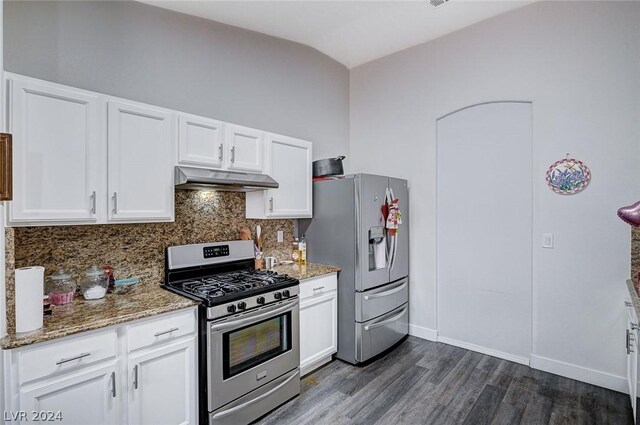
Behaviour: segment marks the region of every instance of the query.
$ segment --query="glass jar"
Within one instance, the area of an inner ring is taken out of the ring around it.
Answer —
[[[55,305],[61,305],[69,303],[73,300],[76,289],[76,283],[72,279],[72,273],[61,267],[58,271],[49,276],[47,286],[47,291],[51,303]]]
[[[88,300],[102,299],[106,294],[109,280],[105,271],[97,266],[94,265],[85,271],[80,283],[80,287],[82,292],[83,297]]]

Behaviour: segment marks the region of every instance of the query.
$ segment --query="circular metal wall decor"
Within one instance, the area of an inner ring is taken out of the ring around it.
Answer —
[[[591,173],[588,167],[581,161],[571,158],[567,154],[567,158],[557,161],[550,166],[546,174],[546,180],[549,187],[558,194],[567,195],[575,194],[585,189],[589,183],[591,178]]]

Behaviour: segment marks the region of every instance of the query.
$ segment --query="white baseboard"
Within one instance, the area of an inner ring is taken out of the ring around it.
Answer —
[[[409,335],[424,339],[431,341],[438,342],[438,331],[434,329],[427,328],[415,325],[409,324]]]
[[[300,366],[300,376],[302,377],[314,371],[327,363],[331,362],[333,359],[331,354],[329,355],[304,366]]]
[[[530,365],[532,368],[562,376],[624,393],[629,393],[626,378],[627,377],[619,376],[596,370],[536,355],[531,355],[531,360]]]
[[[465,342],[445,337],[440,336],[437,330],[409,324],[409,335],[431,341],[444,343],[510,361],[529,366],[535,369],[598,386],[627,394],[629,393],[626,376],[620,376],[540,356],[531,354],[530,358],[516,356],[511,354]],[[640,381],[637,388],[640,395]]]
[[[474,344],[453,339],[439,336],[437,341],[447,344],[466,349],[499,358],[528,366],[530,362],[529,358],[523,357],[500,351],[480,346]]]

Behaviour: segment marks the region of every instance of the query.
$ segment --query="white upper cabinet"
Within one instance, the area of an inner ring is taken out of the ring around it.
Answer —
[[[110,100],[108,107],[108,188],[110,204],[108,217],[110,221],[173,221],[174,188],[173,177],[174,153],[176,135],[175,127],[176,115],[170,111],[136,103]]]
[[[11,75],[8,79],[9,88],[10,130],[13,134],[14,166],[13,172],[14,200],[9,205],[9,224],[19,224],[35,221],[50,222],[74,222],[87,223],[96,222],[100,215],[101,201],[105,194],[100,180],[104,167],[104,127],[100,117],[104,110],[98,96],[87,92],[49,83]]]
[[[264,167],[263,165],[264,133],[261,131],[246,127],[230,124],[226,124],[226,130],[227,158],[227,169],[232,170],[261,173]]]
[[[8,89],[7,94],[9,132],[13,133],[13,171],[14,199],[7,207],[7,224],[11,226],[31,226],[117,223],[162,222],[174,221],[174,165],[179,165],[251,173],[268,173],[279,183],[279,188],[247,193],[247,218],[310,218],[312,214],[312,143],[246,127],[130,101],[5,72]]]
[[[247,218],[312,218],[312,142],[274,134],[268,134],[266,138],[266,172],[279,183],[279,188],[265,191],[247,193]]]
[[[220,169],[224,167],[225,145],[225,135],[223,129],[223,123],[219,121],[187,114],[180,114],[179,123],[179,142],[178,163],[182,165],[203,167]]]

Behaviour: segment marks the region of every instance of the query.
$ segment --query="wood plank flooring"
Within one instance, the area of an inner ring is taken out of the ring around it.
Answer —
[[[633,424],[630,404],[627,395],[532,369],[525,366],[444,344],[409,337],[392,352],[365,367],[358,367],[336,360],[302,379],[302,394],[256,422],[261,425],[283,424],[380,425],[392,424],[537,425],[600,424]]]

